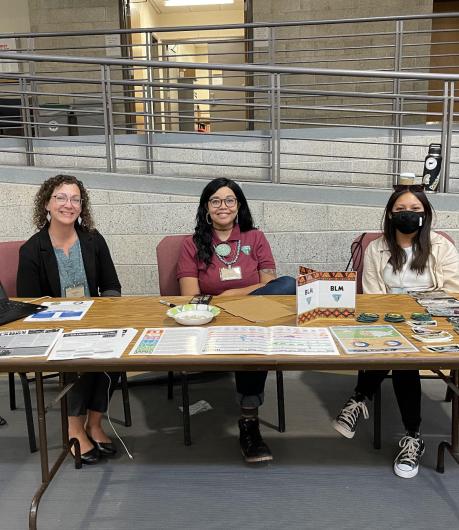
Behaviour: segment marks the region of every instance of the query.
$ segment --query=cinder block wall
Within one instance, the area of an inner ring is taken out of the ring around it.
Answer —
[[[158,294],[158,279],[155,249],[156,245],[165,235],[191,233],[199,197],[91,189],[90,194],[96,226],[107,240],[123,287],[123,294]],[[373,207],[274,201],[249,200],[256,224],[266,233],[272,247],[279,274],[295,274],[299,264],[323,270],[342,270],[349,258],[351,241],[362,231],[378,230],[383,210],[379,207]],[[33,199],[38,187],[34,185],[0,183],[0,241],[26,239],[35,232],[31,222]],[[459,211],[437,211],[437,228],[445,230],[453,236],[459,247]]]

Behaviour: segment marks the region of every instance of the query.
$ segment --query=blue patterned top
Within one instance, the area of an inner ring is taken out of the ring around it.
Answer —
[[[68,257],[61,248],[53,248],[57,261],[61,288],[61,297],[66,297],[66,289],[70,287],[75,287],[83,284],[85,297],[90,297],[90,293],[83,261],[79,239],[78,238],[71,248],[70,246]]]

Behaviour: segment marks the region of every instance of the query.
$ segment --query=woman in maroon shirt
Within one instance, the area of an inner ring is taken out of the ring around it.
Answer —
[[[255,228],[247,201],[239,185],[233,181],[225,178],[217,178],[210,182],[202,192],[196,218],[195,233],[184,240],[177,268],[177,274],[182,295],[208,294],[229,296],[262,294],[266,295],[295,294],[296,290],[295,278],[285,277],[276,278],[275,264],[269,244],[263,232]],[[263,403],[265,383],[267,372],[243,372],[235,372],[237,394],[241,409],[241,416],[239,422],[241,450],[247,462],[259,462],[272,460],[271,452],[262,438],[259,430],[258,407]]]

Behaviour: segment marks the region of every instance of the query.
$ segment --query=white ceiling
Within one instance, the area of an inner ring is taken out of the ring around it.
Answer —
[[[243,10],[244,6],[244,0],[234,0],[234,4],[206,5],[195,6],[185,7],[165,7],[164,0],[147,0],[153,7],[158,14],[178,13],[197,12],[219,11],[238,10]],[[137,0],[133,0],[134,4]]]

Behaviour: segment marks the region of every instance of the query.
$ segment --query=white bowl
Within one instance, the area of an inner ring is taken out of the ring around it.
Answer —
[[[167,311],[168,316],[175,319],[176,322],[182,325],[195,326],[203,325],[208,323],[216,316],[220,313],[220,309],[214,306],[203,304],[184,304],[172,308]]]

